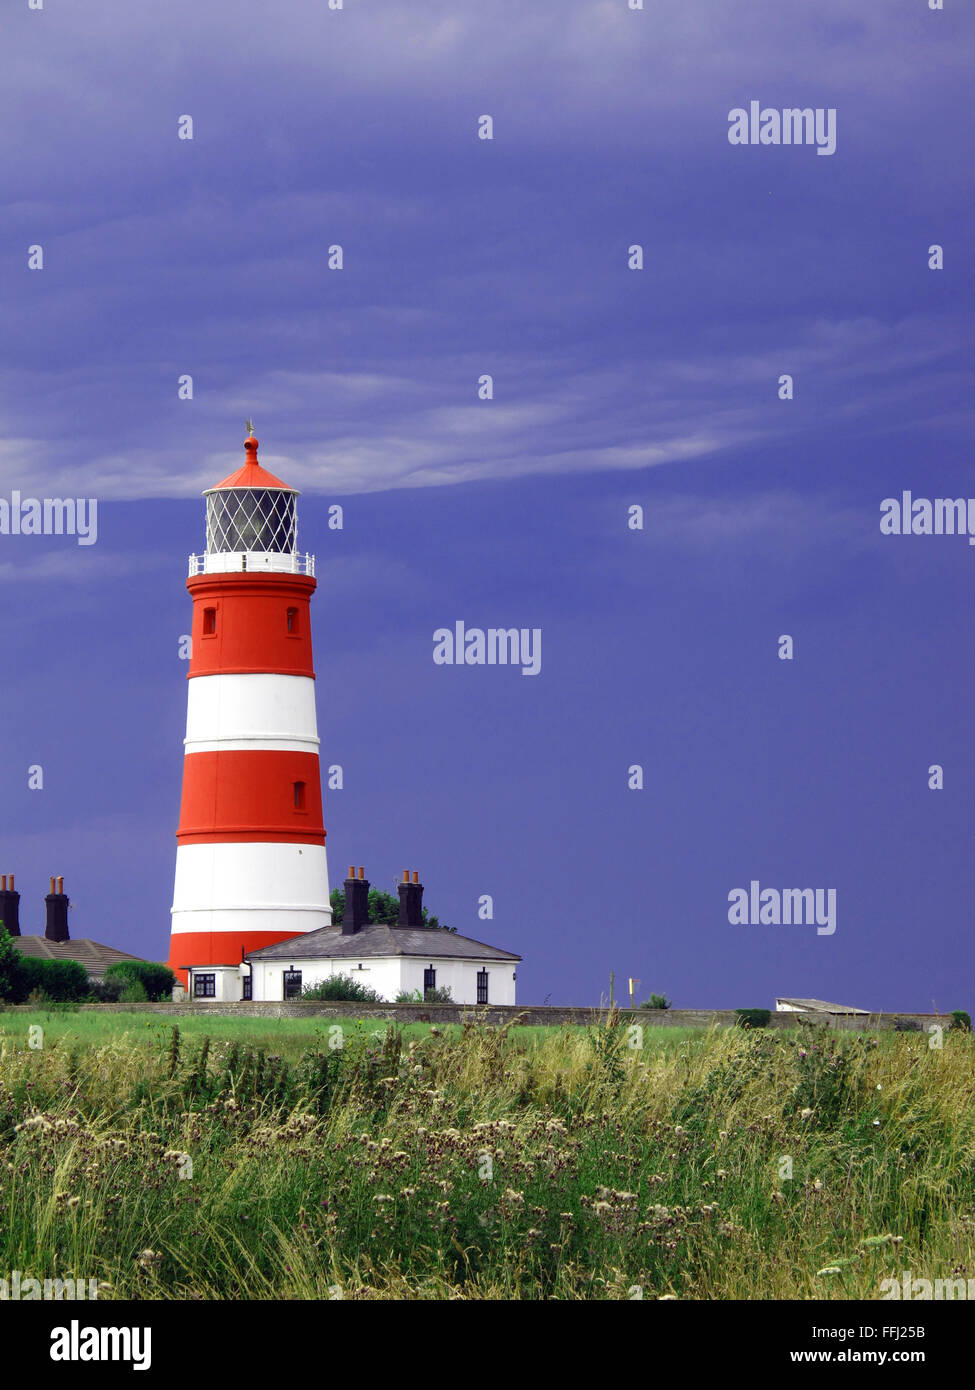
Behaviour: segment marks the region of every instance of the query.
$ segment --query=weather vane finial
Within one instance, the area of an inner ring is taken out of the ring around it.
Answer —
[[[248,419],[245,423],[245,427],[247,428],[248,432],[248,437],[253,437],[254,429],[252,420]]]

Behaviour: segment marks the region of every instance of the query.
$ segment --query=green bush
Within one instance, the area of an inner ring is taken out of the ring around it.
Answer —
[[[310,1000],[341,1002],[381,1003],[386,1002],[376,991],[346,975],[339,974],[330,976],[316,984],[303,987],[302,998]]]
[[[175,973],[167,966],[158,962],[128,961],[116,963],[108,967],[104,974],[106,982],[110,979],[121,979],[127,983],[140,982],[144,988],[146,999],[153,1002],[170,999],[176,980]]]
[[[435,988],[429,988],[424,991],[423,1003],[453,1003],[450,989],[447,987],[437,987]]]
[[[135,979],[128,982],[123,989],[119,997],[119,1002],[126,1003],[139,1003],[148,1001],[148,995],[145,987],[141,980]]]
[[[92,981],[89,1002],[100,1003],[117,1002],[126,987],[126,980],[117,976],[105,979]]]
[[[671,1002],[665,995],[652,993],[646,1001],[638,1007],[645,1009],[656,1009],[665,1010],[671,1008]]]
[[[971,1018],[968,1012],[961,1010],[954,1010],[951,1015],[953,1022],[951,1028],[966,1031],[971,1031],[972,1027]]]
[[[15,991],[15,982],[18,964],[20,957],[5,926],[0,921],[0,1000],[13,1000]]]
[[[449,987],[437,987],[439,988],[428,989],[424,992],[417,990],[402,992],[395,997],[395,1003],[454,1003]]]
[[[19,952],[10,986],[12,1003],[32,1002],[32,996],[45,1001],[58,1002],[82,1001],[88,994],[90,986],[86,969],[79,962],[65,960],[53,961],[21,956]]]
[[[760,1028],[767,1027],[770,1021],[771,1013],[770,1009],[736,1009],[737,1022],[739,1026],[750,1028]]]

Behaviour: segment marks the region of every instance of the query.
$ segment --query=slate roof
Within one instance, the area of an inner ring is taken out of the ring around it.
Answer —
[[[777,997],[776,1005],[784,1004],[810,1012],[819,1012],[844,1015],[868,1015],[869,1011],[852,1006],[846,1006],[815,999],[806,999],[782,997]]]
[[[25,956],[37,959],[78,961],[87,969],[89,976],[97,978],[103,976],[106,969],[112,964],[128,961],[141,961],[142,959],[90,939],[82,938],[59,942],[53,941],[42,935],[26,935],[12,938],[12,945]]]
[[[519,955],[440,928],[404,928],[372,923],[353,934],[344,935],[339,924],[321,928],[247,953],[245,959],[264,961],[302,959],[361,959],[393,956],[508,961],[516,962],[522,959]]]

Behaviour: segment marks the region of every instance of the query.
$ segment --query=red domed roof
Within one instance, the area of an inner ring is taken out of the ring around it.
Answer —
[[[258,441],[252,433],[245,441],[246,460],[243,465],[212,488],[206,490],[205,494],[218,490],[242,488],[274,489],[292,492],[298,492],[262,467],[257,460]]]

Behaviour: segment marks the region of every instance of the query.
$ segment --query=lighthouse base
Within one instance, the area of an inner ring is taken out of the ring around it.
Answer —
[[[295,937],[293,932],[249,930],[245,931],[197,932],[179,932],[172,935],[169,965],[185,989],[189,987],[188,969],[209,966],[239,967],[245,953]]]

